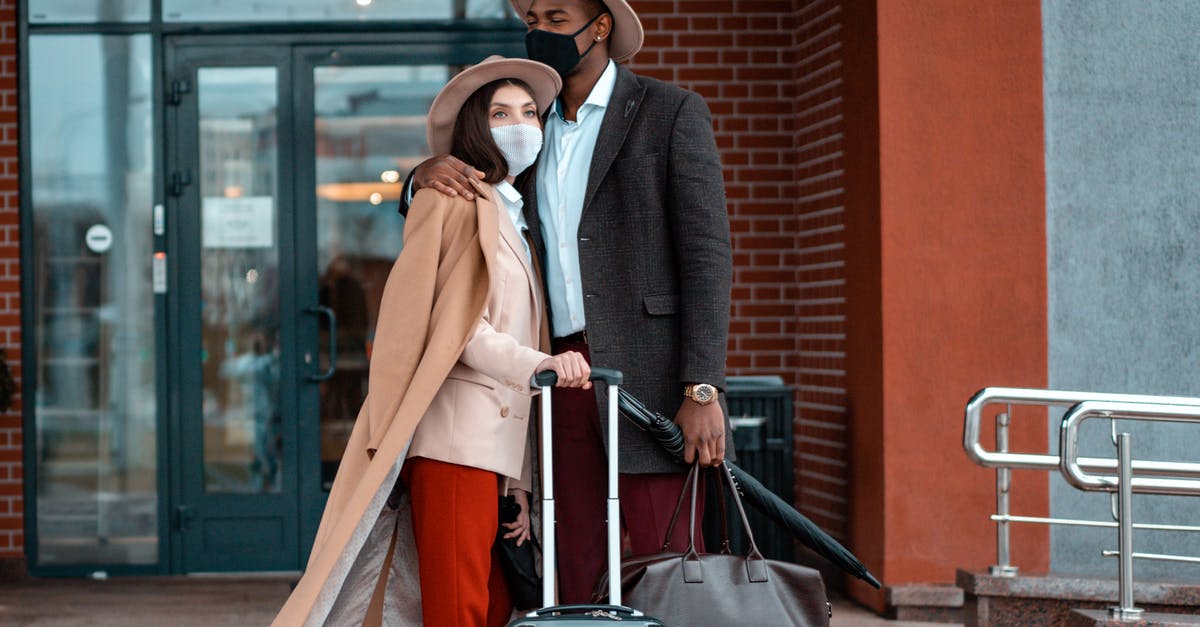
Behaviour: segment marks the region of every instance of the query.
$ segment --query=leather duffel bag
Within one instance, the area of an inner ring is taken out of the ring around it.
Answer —
[[[622,562],[621,577],[624,603],[657,617],[671,627],[740,625],[828,627],[831,613],[822,578],[817,570],[792,563],[763,558],[757,547],[732,477],[727,467],[719,467],[718,496],[722,498],[726,489],[732,496],[750,547],[746,556],[729,554],[727,530],[721,554],[700,554],[695,550],[696,498],[699,477],[698,466],[692,467],[665,537],[670,538],[684,499],[690,492],[689,547],[685,553],[668,553],[665,541],[663,553],[632,558]],[[607,597],[608,576],[604,574],[597,586],[593,601],[598,602]]]

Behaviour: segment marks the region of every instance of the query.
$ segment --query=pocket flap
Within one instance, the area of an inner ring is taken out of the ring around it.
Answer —
[[[652,294],[644,297],[644,304],[646,312],[651,315],[665,315],[676,314],[678,311],[678,294]]]

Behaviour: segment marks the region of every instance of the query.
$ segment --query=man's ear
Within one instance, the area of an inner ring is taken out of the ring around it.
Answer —
[[[596,37],[602,40],[606,39],[611,35],[612,29],[612,15],[609,13],[604,13],[598,18],[594,24],[595,32],[595,37]]]

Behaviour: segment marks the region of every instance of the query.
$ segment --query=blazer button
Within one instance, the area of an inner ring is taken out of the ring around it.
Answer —
[[[500,410],[500,415],[503,419],[504,418],[508,417],[510,410],[508,406],[502,406]]]

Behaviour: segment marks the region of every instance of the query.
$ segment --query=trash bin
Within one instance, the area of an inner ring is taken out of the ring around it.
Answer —
[[[733,438],[739,466],[761,481],[763,485],[789,503],[794,502],[793,423],[793,404],[792,391],[779,376],[741,376],[727,378],[726,399],[733,428]],[[786,531],[747,504],[747,517],[760,551],[768,558],[792,561],[795,554],[794,541]],[[722,542],[718,503],[715,494],[716,485],[710,484],[707,491],[705,520],[703,529],[707,550],[717,552]],[[744,554],[748,546],[735,506],[727,499],[727,517],[732,552]]]

